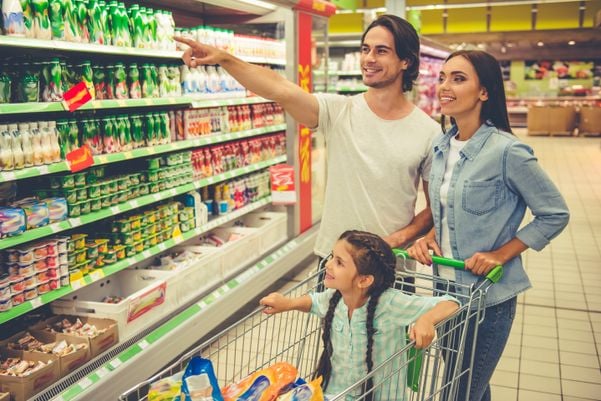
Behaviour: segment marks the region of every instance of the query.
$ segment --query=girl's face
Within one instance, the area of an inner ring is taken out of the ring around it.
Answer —
[[[380,26],[376,26],[368,31],[361,46],[360,59],[361,70],[363,77],[363,81],[366,86],[377,88],[383,88],[395,83],[401,89],[402,73],[407,68],[407,61],[399,59],[396,53],[393,34],[385,28]]]
[[[361,283],[366,276],[359,274],[351,254],[351,245],[344,240],[338,240],[334,246],[331,259],[326,264],[326,272],[324,282],[325,287],[338,290],[344,294],[361,288]]]
[[[439,76],[437,88],[437,93],[441,108],[441,113],[448,116],[453,117],[458,120],[466,117],[480,119],[480,112],[482,107],[482,103],[488,99],[488,96],[485,88],[481,87],[479,79],[473,66],[464,56],[456,56],[447,61],[443,66]]]

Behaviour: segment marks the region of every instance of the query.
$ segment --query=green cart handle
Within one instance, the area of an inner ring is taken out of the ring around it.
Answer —
[[[465,269],[465,263],[462,261],[452,259],[433,255],[432,260],[434,263],[450,267],[457,269]],[[501,279],[503,275],[503,265],[496,265],[485,277],[493,283],[497,283]],[[412,259],[406,250],[395,248],[391,249],[397,257],[402,257],[406,259]]]

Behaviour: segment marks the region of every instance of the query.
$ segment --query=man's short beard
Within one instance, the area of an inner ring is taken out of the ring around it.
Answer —
[[[384,80],[370,83],[366,83],[364,79],[363,82],[365,86],[378,89],[387,87],[396,82],[397,82],[397,79],[398,75],[393,77],[389,79]],[[402,88],[402,84],[401,82],[401,86]]]

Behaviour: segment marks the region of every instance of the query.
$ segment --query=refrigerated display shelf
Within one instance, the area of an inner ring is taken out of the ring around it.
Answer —
[[[361,76],[362,72],[360,70],[356,70],[354,71],[328,71],[327,75],[332,76]],[[324,70],[315,70],[313,72],[315,76],[322,76],[326,75]]]
[[[65,51],[79,53],[117,55],[167,59],[178,60],[182,58],[183,51],[170,51],[154,49],[145,49],[129,47],[122,47],[107,45],[102,45],[87,43],[80,43],[55,40],[44,40],[0,35],[0,47],[7,47],[29,49],[49,50],[56,51]],[[262,57],[241,56],[241,59],[250,63],[277,65],[285,65],[285,60],[273,59]]]
[[[282,131],[286,129],[286,124],[280,124],[271,126],[236,132],[208,135],[203,137],[187,140],[173,142],[173,143],[137,149],[130,151],[110,154],[106,154],[94,156],[94,165],[100,165],[113,163],[137,158],[153,156],[159,154],[225,142],[232,140],[240,139],[268,133]],[[44,175],[70,171],[68,163],[64,161],[48,165],[32,167],[10,171],[0,171],[0,183],[3,182],[41,176]]]
[[[82,376],[77,374],[77,381],[63,382],[58,386],[35,397],[36,401],[45,399],[51,392],[55,401],[69,401],[95,398],[100,399],[114,399],[120,394],[123,382],[133,380],[130,376],[124,377],[121,373],[135,365],[139,368],[136,372],[148,370],[146,364],[140,365],[139,359],[152,355],[151,369],[164,358],[171,360],[185,349],[173,351],[168,344],[171,338],[177,344],[182,344],[181,338],[193,335],[198,340],[199,336],[207,334],[210,328],[215,326],[214,320],[221,322],[229,315],[230,309],[236,309],[235,301],[224,305],[225,296],[229,301],[234,297],[243,297],[243,294],[249,293],[255,296],[272,283],[273,272],[281,270],[287,271],[310,253],[317,232],[310,231],[301,238],[295,238],[264,258],[203,297],[196,303],[177,314],[159,327],[136,339],[123,349],[115,352],[109,352],[105,358],[94,364],[94,370]],[[107,386],[108,382],[119,382],[114,386]],[[141,376],[146,377],[153,373],[143,372]],[[203,321],[202,328],[194,326]]]
[[[83,278],[73,282],[69,286],[54,290],[30,301],[27,301],[5,312],[0,312],[0,324],[2,324],[73,292],[81,288],[91,284],[105,277],[116,273],[124,269],[160,253],[181,243],[204,233],[214,228],[236,219],[243,215],[266,205],[271,202],[271,196],[269,196],[225,215],[211,219],[207,224],[182,234],[169,240],[156,245],[133,256],[96,270]]]
[[[238,168],[218,175],[199,180],[195,183],[191,183],[165,190],[155,194],[151,194],[136,198],[117,205],[78,217],[70,218],[64,221],[55,223],[42,227],[26,231],[22,234],[0,240],[0,250],[10,248],[31,241],[97,221],[119,214],[123,213],[188,192],[201,187],[230,179],[248,173],[263,169],[269,166],[286,161],[286,156],[280,156],[273,159]]]

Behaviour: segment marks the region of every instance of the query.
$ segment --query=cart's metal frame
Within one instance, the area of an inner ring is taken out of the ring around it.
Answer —
[[[483,318],[485,293],[492,282],[487,280],[477,287],[465,287],[437,277],[413,273],[398,273],[397,282],[416,295],[447,294],[459,299],[461,308],[449,318],[437,325],[437,336],[429,346],[416,352],[411,341],[371,371],[363,380],[357,382],[338,395],[331,396],[330,400],[442,400],[446,401],[457,400],[460,381],[471,381],[474,342],[466,344],[467,333],[470,322],[476,322],[474,338],[477,334],[477,323]],[[300,378],[309,379],[313,377],[322,348],[320,319],[313,315],[295,311],[273,315],[264,314],[260,308],[204,342],[152,377],[122,394],[119,401],[147,400],[147,393],[151,383],[182,371],[193,356],[199,355],[212,361],[221,387],[240,380],[255,371],[269,366],[278,361],[286,361],[297,367]],[[317,290],[323,266],[300,283],[285,292],[287,296],[296,297]],[[370,377],[374,385],[369,393],[364,392],[364,385]],[[467,365],[461,363],[466,354],[471,358]],[[416,283],[407,284],[406,277],[412,277]]]

